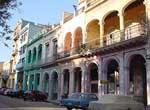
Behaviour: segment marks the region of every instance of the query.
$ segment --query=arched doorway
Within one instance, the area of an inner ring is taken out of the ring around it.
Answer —
[[[110,94],[119,94],[119,66],[117,61],[115,60],[111,60],[108,62],[107,71],[107,82],[108,80],[107,93]]]
[[[35,62],[36,61],[37,51],[35,46],[33,50],[32,62]]]
[[[44,87],[43,85],[43,91],[48,94],[49,81],[49,74],[47,73],[45,73],[43,81],[44,85],[43,83]]]
[[[91,63],[89,66],[89,73],[90,71],[89,76],[89,89],[91,93],[98,93],[98,68],[96,64],[95,63]]]
[[[63,91],[64,95],[63,93],[64,97],[64,98],[68,97],[69,93],[69,84],[70,78],[70,74],[68,69],[65,69],[64,72],[64,80]]]
[[[36,77],[35,81],[36,79],[35,84],[35,90],[40,90],[40,74],[38,73],[37,72]]]
[[[51,94],[52,98],[51,96],[52,100],[56,100],[58,96],[58,76],[57,72],[54,72],[52,73],[51,82],[52,80],[51,85],[52,83],[51,90]]]
[[[146,24],[146,9],[144,4],[144,0],[137,0],[133,2],[128,5],[124,8],[124,14],[125,30],[125,40],[130,39],[135,37],[139,37],[141,35],[145,32],[144,27],[145,29],[144,25]]]
[[[68,32],[65,37],[64,44],[64,54],[65,58],[66,56],[70,56],[70,52],[72,47],[72,36],[71,32]]]
[[[105,17],[104,22],[105,22],[104,27],[104,35],[105,33],[104,39],[104,43],[107,43],[103,45],[110,45],[120,41],[120,35],[119,28],[120,30],[119,21],[118,11],[114,11],[112,12],[111,12]]]
[[[34,90],[34,75],[30,75],[29,80],[29,90]]]
[[[81,27],[79,27],[75,30],[74,37],[74,48],[78,47],[82,42],[82,38],[83,34],[82,36],[82,31]]]
[[[82,72],[80,67],[78,67],[74,69],[74,92],[81,92],[81,86],[82,76]]]
[[[41,60],[42,56],[42,45],[41,43],[38,47],[38,60]]]
[[[146,106],[147,102],[147,99],[146,101],[147,96],[145,95],[147,95],[146,88],[146,74],[145,59],[140,55],[133,55],[131,58],[129,65],[129,82],[130,86],[129,84],[130,87],[129,92],[130,90],[130,95],[131,95],[135,96],[138,100],[143,102]]]
[[[90,49],[94,49],[100,47],[100,29],[99,20],[97,19],[95,19],[90,22],[88,24],[86,28],[87,33],[86,44],[86,48]]]
[[[74,35],[73,48],[72,52],[74,53],[72,54],[80,53],[81,49],[80,51],[80,47],[82,43],[83,36],[81,27],[79,27],[75,30]]]

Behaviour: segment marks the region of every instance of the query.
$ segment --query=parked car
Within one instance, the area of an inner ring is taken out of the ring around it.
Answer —
[[[4,95],[8,95],[9,93],[12,89],[8,88],[4,91]]]
[[[3,95],[4,95],[4,93],[7,88],[0,88],[0,94]]]
[[[44,93],[40,91],[36,90],[31,90],[33,91],[25,91],[24,94],[24,100],[28,100],[37,101],[46,101],[47,99],[47,95]]]
[[[98,96],[97,98],[96,94],[92,93],[73,93],[70,97],[66,99],[62,99],[60,102],[60,105],[67,107],[68,110],[72,110],[72,108],[81,109],[83,109],[88,110],[88,106],[91,101],[97,101],[98,100]]]
[[[23,98],[24,96],[24,91],[22,90],[10,90],[8,94],[11,98],[12,97]]]

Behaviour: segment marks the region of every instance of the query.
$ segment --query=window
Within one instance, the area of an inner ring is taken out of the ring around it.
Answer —
[[[97,100],[98,99],[96,95],[90,94],[88,97],[88,98],[94,100],[92,99]]]
[[[23,46],[22,49],[22,54],[26,53],[25,52],[25,46]]]
[[[22,63],[26,62],[25,61],[25,58],[22,58]]]
[[[45,51],[45,57],[47,58],[48,57],[49,49],[49,43],[46,43],[45,45],[45,49],[46,53]]]

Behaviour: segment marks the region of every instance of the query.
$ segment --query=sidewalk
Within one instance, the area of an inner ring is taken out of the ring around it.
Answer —
[[[56,105],[60,105],[60,101],[58,100],[50,100],[46,102],[51,103]]]

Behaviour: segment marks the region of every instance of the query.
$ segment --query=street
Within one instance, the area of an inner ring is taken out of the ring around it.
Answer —
[[[12,98],[5,96],[0,95],[0,110],[66,110],[66,108],[56,105],[50,104],[52,103],[44,102],[39,102],[25,101],[22,99]]]

